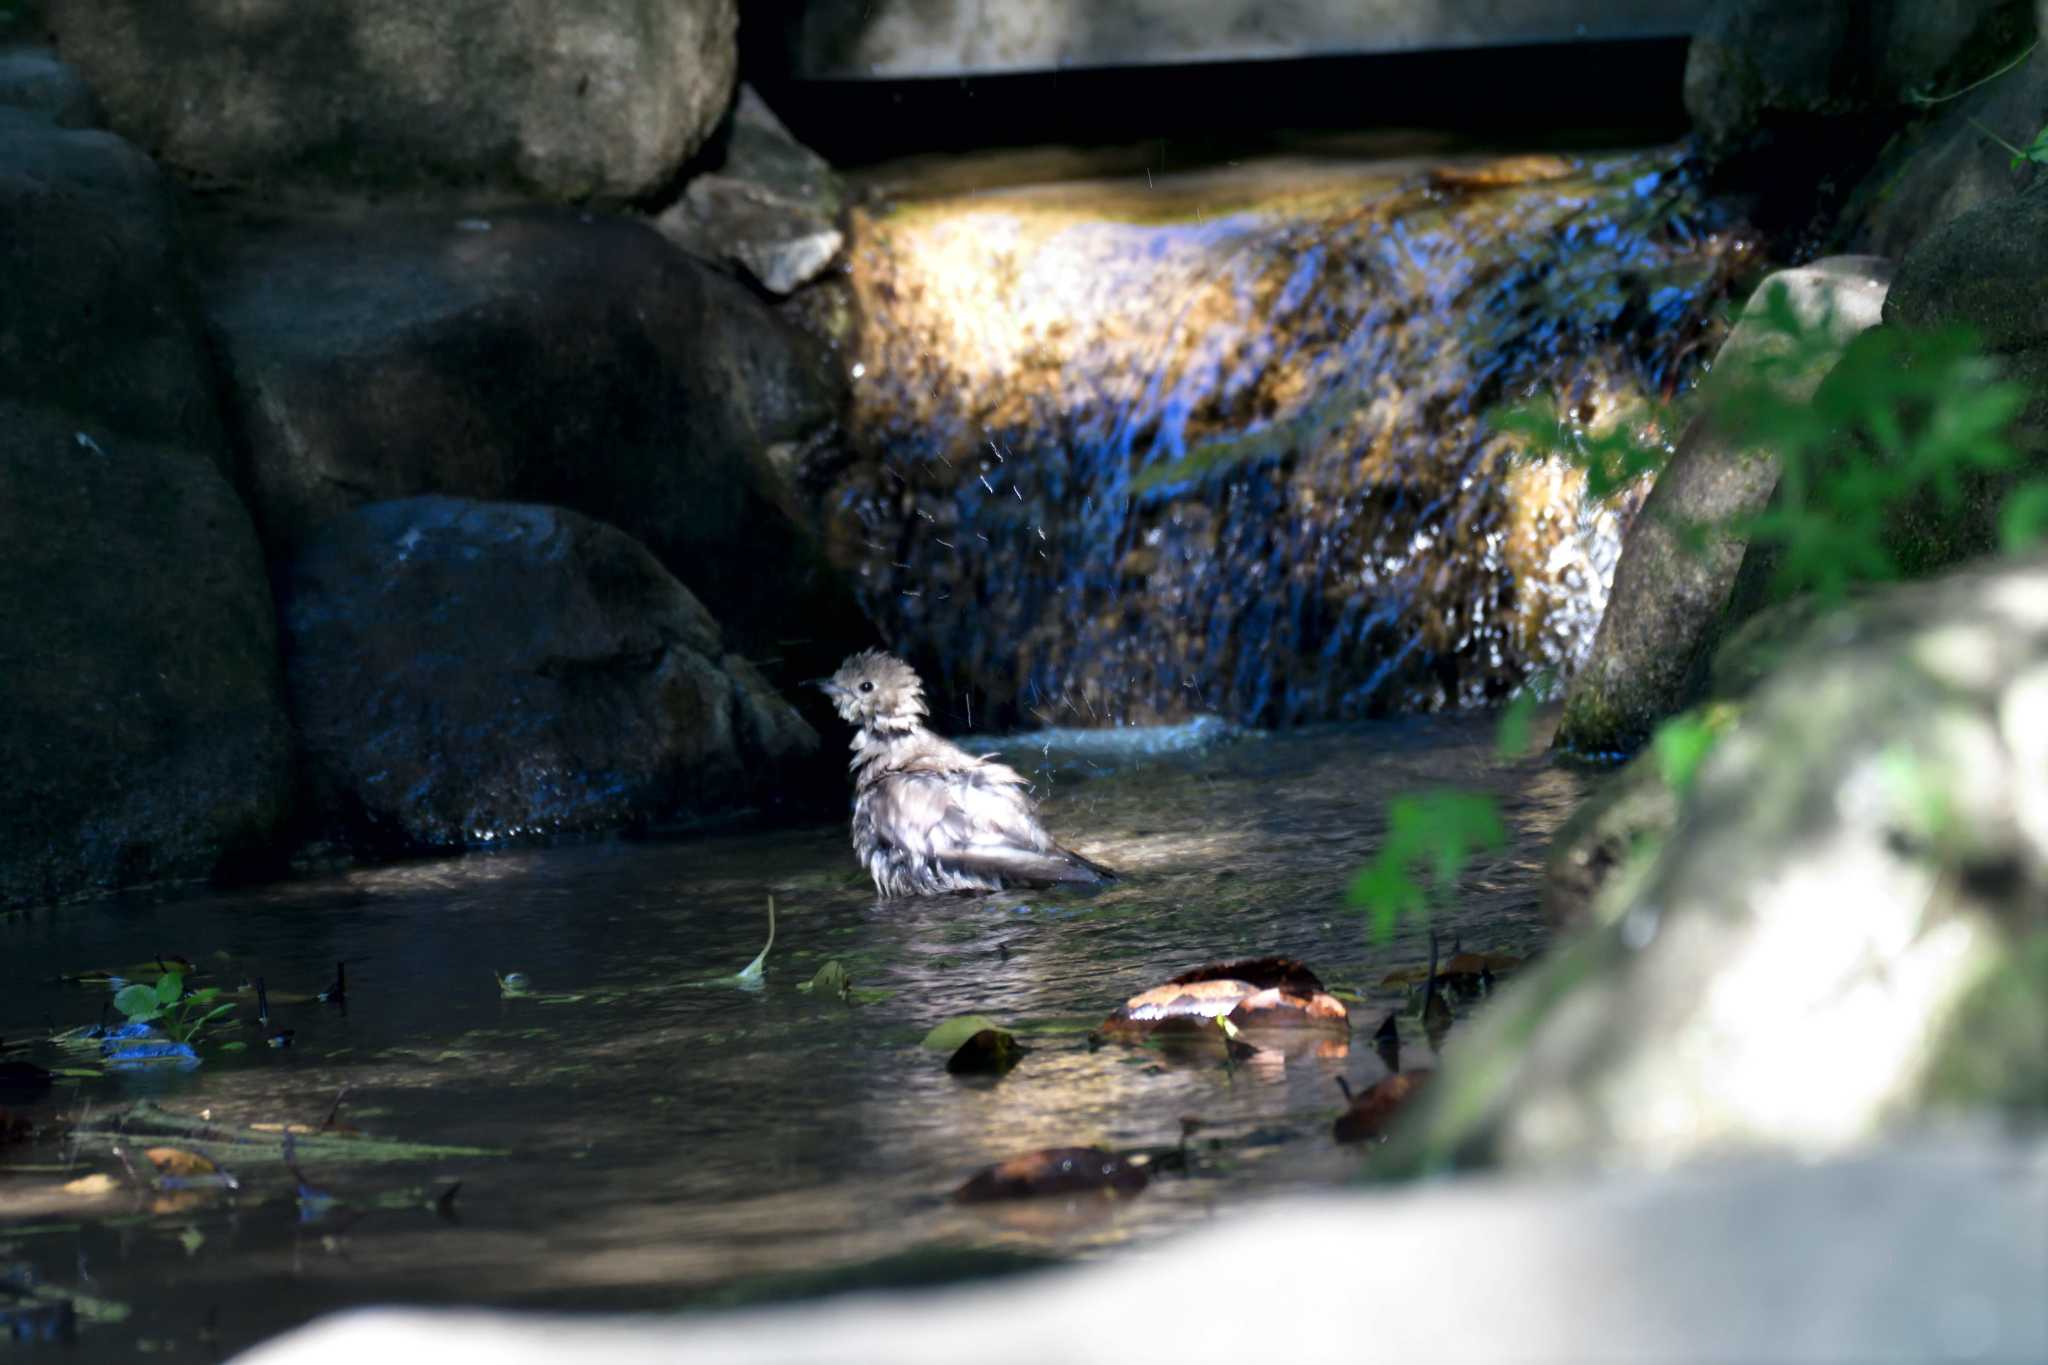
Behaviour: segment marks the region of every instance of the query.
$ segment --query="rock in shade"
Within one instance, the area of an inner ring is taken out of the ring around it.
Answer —
[[[659,190],[712,131],[730,101],[737,64],[735,0],[582,0],[567,6],[543,0],[297,0],[285,11],[235,0],[46,0],[47,19],[63,56],[82,71],[105,104],[111,125],[175,168],[211,179],[298,188],[385,191],[425,185],[499,188],[559,201],[632,200]]]
[[[58,128],[58,110],[0,109],[0,547],[0,854],[0,905],[31,903],[124,884],[205,876],[270,837],[288,806],[290,738],[280,693],[273,600],[249,516],[224,475],[231,463],[169,196],[151,161],[112,134]]]
[[[20,48],[0,51],[0,108],[17,109],[40,115],[61,129],[84,129],[99,126],[100,116],[96,99],[79,74],[46,49]]]
[[[288,642],[288,683],[316,812],[341,834],[373,849],[438,848],[722,814],[775,797],[790,765],[818,749],[817,737],[742,658],[725,652],[717,622],[643,547],[615,528],[559,508],[424,497],[366,506],[329,522],[289,563],[280,595]]]
[[[230,369],[231,397],[246,439],[253,510],[272,556],[288,556],[326,519],[367,502],[429,494],[562,505],[617,526],[652,550],[785,692],[874,640],[850,592],[794,516],[781,454],[832,433],[844,384],[822,346],[775,317],[745,286],[696,262],[642,223],[619,217],[542,210],[475,218],[405,214],[294,223],[236,238],[208,268],[209,303]]]

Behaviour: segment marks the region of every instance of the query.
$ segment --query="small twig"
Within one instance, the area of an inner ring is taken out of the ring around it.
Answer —
[[[2008,62],[1995,71],[1949,94],[1934,96],[1908,92],[1905,97],[1908,103],[1921,107],[1928,107],[1955,100],[2008,73],[2017,67],[2030,56],[2039,42],[2038,36]]]

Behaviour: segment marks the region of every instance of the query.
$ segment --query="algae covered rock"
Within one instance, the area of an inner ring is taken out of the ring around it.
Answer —
[[[1705,760],[1656,856],[1605,888],[1592,929],[1515,983],[1453,1048],[1407,1154],[1421,1164],[1466,1158],[1535,1167],[1576,1161],[1653,1165],[1729,1149],[1837,1150],[1952,1104],[2031,1113],[2042,1108],[2041,1067],[2027,1059],[2048,1014],[2048,978],[2041,971],[2048,902],[2048,558],[2035,557],[1881,591],[1816,621]]]

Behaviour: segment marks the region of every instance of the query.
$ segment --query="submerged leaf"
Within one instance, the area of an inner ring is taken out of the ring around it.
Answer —
[[[1113,1153],[1094,1147],[1045,1148],[1013,1158],[981,1171],[956,1190],[953,1198],[965,1204],[1050,1196],[1093,1194],[1102,1196],[1133,1195],[1143,1190],[1149,1180],[1146,1170]]]
[[[965,1040],[947,1060],[946,1071],[958,1075],[1003,1075],[1017,1065],[1026,1049],[1019,1045],[1012,1034],[996,1028],[984,1028]]]

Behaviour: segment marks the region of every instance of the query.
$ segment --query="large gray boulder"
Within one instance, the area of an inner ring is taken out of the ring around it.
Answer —
[[[1818,619],[1750,697],[1644,855],[1608,877],[1590,916],[1597,926],[1518,979],[1450,1050],[1400,1161],[1660,1165],[1728,1150],[1838,1151],[1939,1111],[1990,1110],[2039,1119],[2048,1105],[2048,557],[1986,565],[1931,582],[1890,588]]]
[[[1764,373],[1758,367],[1787,358],[1793,342],[1766,322],[1765,302],[1773,289],[1783,289],[1802,328],[1826,344],[1800,354],[1801,365],[1767,372],[1771,385],[1790,402],[1810,399],[1843,346],[1878,321],[1890,275],[1889,263],[1868,257],[1839,257],[1771,275],[1752,297],[1736,327],[1717,355],[1705,402],[1630,528],[1591,654],[1571,683],[1556,744],[1574,753],[1602,757],[1635,752],[1657,723],[1690,702],[1742,563],[1746,544],[1729,535],[1698,545],[1695,528],[1724,526],[1763,509],[1776,486],[1779,470],[1774,453],[1726,430],[1714,407],[1724,384],[1753,382]]]
[[[249,518],[231,486],[202,453],[141,437],[92,416],[0,398],[0,631],[0,903],[0,907],[44,902],[95,889],[209,875],[242,855],[257,853],[288,815],[291,740],[280,693],[273,601]]]
[[[279,684],[272,599],[251,522],[224,473],[231,464],[166,188],[149,160],[110,133],[61,129],[76,88],[38,61],[15,88],[32,109],[0,108],[0,484],[0,850],[0,906],[42,901],[97,888],[206,875],[267,840],[287,813],[290,749]]]
[[[372,850],[458,847],[513,838],[721,815],[777,796],[797,764],[819,748],[816,735],[743,659],[726,651],[716,621],[643,547],[616,529],[564,509],[427,497],[369,505],[328,522],[289,562],[281,589],[291,707],[301,733],[314,812],[329,828]]]
[[[274,556],[289,555],[327,520],[360,504],[427,493],[564,505],[617,526],[652,549],[784,688],[831,671],[846,652],[874,642],[848,589],[795,516],[786,471],[798,450],[834,432],[845,381],[823,346],[772,314],[745,286],[694,261],[644,224],[616,216],[533,210],[484,218],[406,215],[320,220],[240,237],[209,270],[209,303],[222,343],[248,459],[245,481],[264,542]]]
[[[563,201],[636,199],[661,189],[714,128],[730,100],[736,69],[736,0],[439,0],[296,0],[284,8],[232,0],[46,0],[47,21],[66,60],[78,66],[104,101],[111,125],[181,172],[238,183],[378,191],[424,185],[496,187]]]

